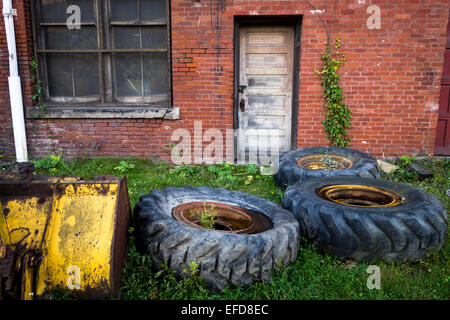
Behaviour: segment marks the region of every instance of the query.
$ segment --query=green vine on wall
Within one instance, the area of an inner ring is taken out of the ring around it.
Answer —
[[[45,108],[46,108],[43,102],[44,98],[43,93],[42,82],[38,79],[37,74],[37,67],[38,69],[37,63],[34,57],[33,57],[31,62],[31,66],[33,73],[31,80],[33,88],[32,100],[35,102],[35,106],[37,106],[39,111],[39,113],[32,114],[35,119],[39,118],[40,113],[41,114],[45,114]]]
[[[346,147],[350,146],[352,140],[348,135],[348,130],[351,125],[351,111],[347,105],[343,102],[344,98],[340,84],[340,76],[337,69],[344,63],[346,59],[345,54],[341,54],[339,51],[341,44],[341,34],[338,34],[335,40],[334,49],[334,53],[331,52],[331,46],[329,41],[327,39],[325,54],[320,58],[323,62],[322,70],[313,70],[316,74],[321,75],[321,85],[324,89],[324,93],[323,97],[327,100],[325,107],[327,108],[326,118],[322,121],[327,137],[326,139],[334,146]]]

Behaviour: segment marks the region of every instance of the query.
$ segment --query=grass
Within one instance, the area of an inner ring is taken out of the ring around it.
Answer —
[[[208,291],[197,274],[195,264],[185,271],[193,276],[181,281],[177,280],[169,268],[160,273],[152,271],[150,257],[135,250],[132,226],[130,232],[130,246],[122,280],[121,299],[276,299],[428,299],[450,299],[450,244],[448,238],[440,251],[432,250],[426,258],[415,263],[392,264],[379,261],[372,263],[380,267],[381,275],[381,289],[368,289],[366,283],[370,275],[366,271],[370,264],[351,261],[343,261],[319,252],[302,238],[296,263],[280,270],[272,272],[272,281],[257,283],[246,289],[241,287],[227,288],[218,293]],[[131,158],[103,158],[79,159],[69,162],[53,157],[37,169],[38,173],[63,174],[91,178],[95,175],[126,175],[129,188],[130,201],[132,209],[142,193],[147,193],[152,189],[161,189],[167,186],[177,187],[181,185],[218,187],[242,191],[262,197],[280,204],[284,193],[274,184],[273,176],[260,176],[254,166],[219,165],[215,166],[189,166],[183,165],[177,168],[163,162]],[[419,182],[417,176],[405,170],[400,162],[401,168],[393,175],[383,174],[382,178],[411,184],[436,195],[450,207],[450,197],[446,195],[446,190],[450,189],[450,159],[427,158],[413,161],[434,172],[434,178]]]

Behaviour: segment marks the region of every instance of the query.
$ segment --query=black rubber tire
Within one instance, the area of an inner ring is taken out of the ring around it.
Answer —
[[[238,285],[249,286],[256,280],[270,280],[270,271],[296,261],[299,244],[299,225],[293,215],[279,205],[262,198],[241,192],[203,187],[191,187],[185,186],[178,188],[168,187],[163,190],[153,190],[148,194],[143,194],[134,209],[136,244],[139,251],[150,254],[157,270],[161,269],[160,263],[164,263],[180,277],[188,276],[182,270],[189,270],[188,262],[196,262],[199,266],[199,274],[204,280],[207,287],[213,290],[220,290],[229,285]],[[237,206],[244,209],[263,214],[270,218],[273,224],[272,228],[263,232],[255,234],[234,234],[192,227],[177,220],[172,215],[173,208],[181,204],[196,201],[213,201]]]
[[[311,178],[315,178],[341,176],[354,176],[372,178],[378,179],[380,175],[380,169],[377,160],[369,154],[361,151],[348,148],[318,146],[316,147],[307,147],[286,152],[280,155],[279,166],[274,178],[278,185],[283,188],[292,185],[298,181],[304,181]],[[300,167],[297,163],[298,159],[309,155],[320,154],[325,154],[325,150],[330,155],[336,155],[345,157],[353,161],[353,166],[347,169],[331,170],[313,170]]]
[[[429,194],[420,189],[408,185],[385,180],[353,177],[334,177],[328,178],[312,179],[297,183],[287,188],[284,198],[283,207],[291,211],[299,222],[301,235],[305,237],[317,246],[319,250],[340,258],[349,258],[361,261],[369,261],[379,258],[386,261],[414,261],[425,257],[429,249],[433,247],[440,249],[444,242],[448,231],[448,216],[444,203],[437,199],[435,195]],[[336,203],[322,198],[317,194],[323,187],[339,184],[350,184],[380,187],[394,192],[403,197],[403,203],[393,207],[357,207]]]

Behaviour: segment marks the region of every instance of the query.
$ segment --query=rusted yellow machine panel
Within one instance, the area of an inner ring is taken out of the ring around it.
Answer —
[[[6,219],[10,238],[12,244],[16,244],[20,243],[29,248],[38,248],[42,238],[42,233],[46,224],[47,218],[51,205],[51,197],[29,197],[23,196],[5,202],[3,209],[7,215]]]
[[[87,290],[91,288],[111,287],[110,273],[111,245],[114,234],[114,221],[118,184],[65,184],[58,186],[50,218],[49,225],[43,244],[43,251],[44,257],[39,269],[36,295],[42,295],[50,282],[52,286],[58,285],[78,290]]]
[[[9,241],[8,249],[15,254],[13,276],[20,278],[21,299],[48,299],[50,290],[57,287],[71,290],[80,298],[98,298],[112,295],[117,296],[119,291],[121,271],[126,254],[127,242],[127,231],[131,212],[125,178],[101,177],[88,181],[72,177],[53,178],[36,177],[24,185],[19,179],[12,179],[9,175],[9,179],[0,179],[0,199],[3,209],[4,222],[0,216],[0,230],[7,230],[10,240],[4,235],[5,231],[0,232],[4,245]]]

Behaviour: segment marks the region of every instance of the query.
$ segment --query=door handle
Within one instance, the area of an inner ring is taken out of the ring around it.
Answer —
[[[239,85],[238,87],[238,91],[239,93],[243,93],[244,91],[247,87],[246,85]]]
[[[241,98],[240,103],[240,111],[243,112],[245,111],[245,99],[243,98]]]
[[[243,112],[245,111],[245,101],[244,97],[241,97],[240,104],[239,102],[240,107],[240,111]],[[245,85],[239,85],[238,88],[238,92],[241,94],[243,94],[245,89],[248,87]]]

